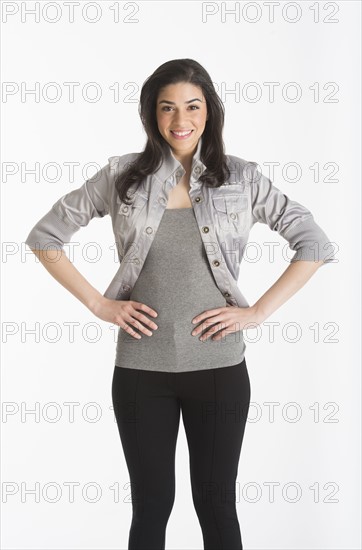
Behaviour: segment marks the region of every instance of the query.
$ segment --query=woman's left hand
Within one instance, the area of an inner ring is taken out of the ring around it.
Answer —
[[[254,306],[248,307],[239,307],[226,305],[228,306],[205,311],[192,319],[193,324],[200,323],[200,325],[192,331],[191,335],[196,336],[203,332],[208,327],[210,327],[199,339],[203,341],[210,337],[216,332],[219,333],[212,338],[213,341],[221,339],[228,334],[242,330],[249,325],[252,329],[259,325],[262,321],[261,315]]]

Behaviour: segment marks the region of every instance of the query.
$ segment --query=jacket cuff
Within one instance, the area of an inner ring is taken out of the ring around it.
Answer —
[[[72,235],[80,228],[66,224],[55,212],[52,208],[49,212],[42,217],[31,230],[25,242],[30,248],[41,250],[43,249],[50,250],[54,249],[56,250],[63,249],[65,242],[70,242]]]
[[[293,262],[301,260],[308,261],[318,261],[323,260],[323,265],[327,263],[336,263],[337,261],[333,252],[335,247],[321,227],[316,223],[312,215],[307,218],[293,225],[285,231],[284,236],[289,243],[290,248],[297,252],[290,261]]]

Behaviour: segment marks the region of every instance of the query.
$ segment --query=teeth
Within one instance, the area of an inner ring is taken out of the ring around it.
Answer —
[[[193,131],[192,130],[190,131],[182,132],[178,132],[172,131],[172,133],[173,133],[180,136],[184,136],[189,134]]]

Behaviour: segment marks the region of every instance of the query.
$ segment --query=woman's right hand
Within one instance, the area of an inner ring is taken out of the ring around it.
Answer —
[[[143,303],[132,300],[114,300],[106,298],[103,295],[93,308],[93,312],[98,318],[120,326],[126,332],[135,338],[139,339],[142,337],[133,328],[133,326],[146,335],[151,336],[152,332],[148,329],[156,330],[159,327],[142,312],[144,312],[154,317],[157,317],[157,312]],[[149,329],[144,326],[145,324]]]

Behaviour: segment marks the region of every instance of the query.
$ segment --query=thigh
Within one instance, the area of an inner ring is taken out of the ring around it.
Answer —
[[[119,367],[115,366],[112,383],[112,398],[115,415],[132,486],[132,502],[134,497],[141,498],[157,496],[161,498],[171,498],[174,491],[175,465],[175,452],[179,423],[180,409],[178,401],[170,391],[167,382],[166,373]]]
[[[208,495],[212,495],[217,500],[225,501],[229,493],[234,491],[238,469],[238,465],[250,401],[250,383],[245,358],[242,363],[233,366],[194,372],[195,376],[188,379],[183,386],[183,393],[181,403],[183,420],[189,448],[190,458],[190,471],[193,490],[198,498],[204,500]]]

